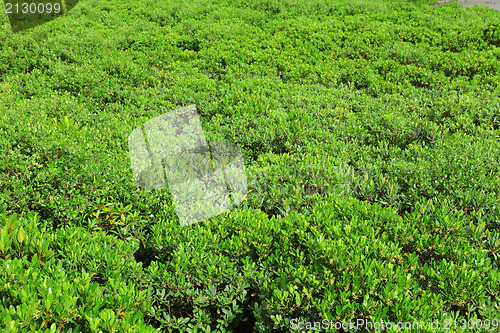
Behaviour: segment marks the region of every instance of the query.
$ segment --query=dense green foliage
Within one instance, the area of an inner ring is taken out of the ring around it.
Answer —
[[[193,332],[291,332],[291,320],[309,321],[369,319],[375,321],[500,320],[500,13],[481,6],[466,8],[453,4],[430,8],[424,1],[380,0],[239,0],[231,1],[81,0],[73,10],[57,20],[13,35],[6,17],[0,18],[0,214],[0,329],[4,332],[147,332],[160,331]],[[195,103],[208,141],[236,142],[242,149],[251,192],[240,207],[206,221],[181,229],[168,191],[139,189],[133,182],[126,139],[133,129],[155,116]]]

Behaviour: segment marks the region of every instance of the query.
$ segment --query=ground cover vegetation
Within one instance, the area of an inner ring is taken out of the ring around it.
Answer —
[[[410,321],[457,320],[453,331],[464,331],[463,320],[480,321],[487,332],[487,320],[500,319],[500,199],[500,13],[481,6],[464,8],[454,3],[432,8],[423,1],[221,0],[161,1],[82,0],[71,12],[55,21],[12,35],[6,16],[1,18],[0,47],[0,326],[2,332],[231,332],[289,332],[292,318],[303,322],[330,319],[338,322],[360,319],[397,322]],[[207,221],[180,228],[168,190],[143,190],[133,183],[126,139],[133,129],[156,116],[189,104],[197,104],[207,141],[235,142],[242,148],[250,192],[241,206]]]

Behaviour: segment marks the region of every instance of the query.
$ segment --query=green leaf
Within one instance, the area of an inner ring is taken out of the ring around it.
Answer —
[[[17,235],[17,239],[20,245],[21,244],[22,244],[25,238],[24,236],[24,232],[22,226],[18,231]]]

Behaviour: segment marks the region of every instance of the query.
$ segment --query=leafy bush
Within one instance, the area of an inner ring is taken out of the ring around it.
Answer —
[[[10,34],[5,16],[0,22],[0,105],[0,326],[3,331],[128,332],[264,332],[293,330],[291,321],[346,320],[394,321],[473,320],[498,318],[500,222],[499,187],[500,146],[498,141],[500,84],[499,13],[482,6],[464,8],[455,3],[432,7],[425,1],[224,1],[81,1],[70,13],[56,20],[18,34]],[[239,207],[202,223],[180,228],[169,191],[140,189],[133,181],[127,148],[128,133],[149,119],[188,104],[196,104],[207,140],[237,143],[242,149],[250,193]]]

